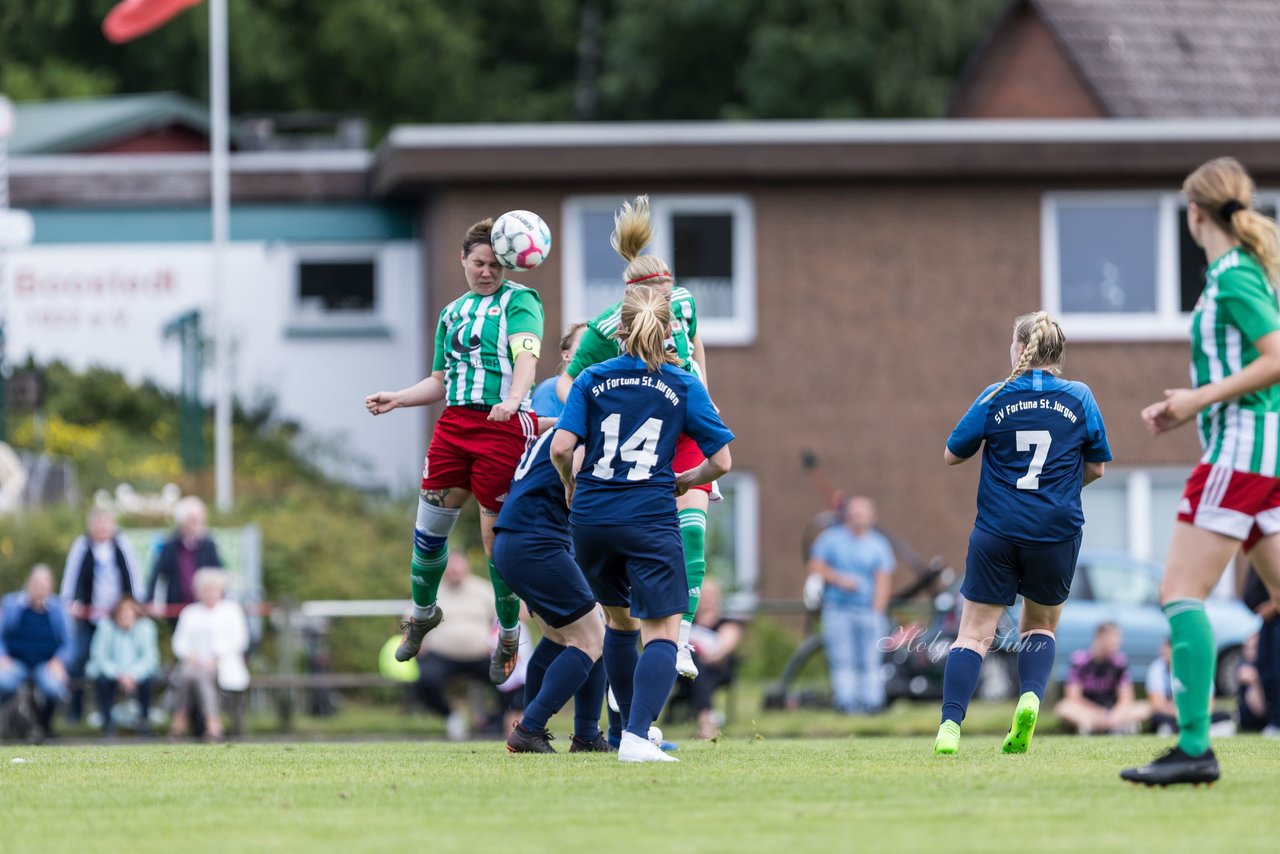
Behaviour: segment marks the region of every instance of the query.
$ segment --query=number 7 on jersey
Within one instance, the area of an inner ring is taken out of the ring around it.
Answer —
[[[1019,452],[1032,451],[1033,456],[1027,473],[1016,481],[1016,488],[1022,490],[1039,490],[1039,478],[1048,455],[1052,440],[1052,436],[1049,431],[1041,430],[1029,430],[1027,431],[1016,431],[1016,447]]]

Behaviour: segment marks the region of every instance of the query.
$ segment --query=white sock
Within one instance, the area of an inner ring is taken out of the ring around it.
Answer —
[[[677,648],[688,646],[693,622],[682,620],[679,629]]]

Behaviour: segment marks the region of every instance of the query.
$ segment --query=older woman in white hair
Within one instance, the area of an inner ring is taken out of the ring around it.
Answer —
[[[175,677],[179,704],[172,721],[171,735],[180,736],[186,733],[194,700],[204,717],[206,738],[217,741],[223,735],[219,689],[244,690],[248,685],[248,675],[244,660],[249,640],[247,622],[243,609],[236,603],[224,599],[226,573],[214,568],[202,568],[194,574],[193,585],[197,601],[183,609],[179,616],[172,640],[173,651],[179,662]]]

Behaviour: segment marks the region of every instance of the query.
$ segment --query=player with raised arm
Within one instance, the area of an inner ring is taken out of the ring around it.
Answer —
[[[1188,231],[1209,259],[1205,287],[1193,311],[1191,329],[1191,389],[1165,390],[1164,399],[1143,409],[1142,416],[1153,435],[1170,431],[1195,418],[1203,453],[1187,482],[1171,540],[1160,596],[1170,628],[1172,676],[1180,730],[1178,744],[1150,764],[1121,771],[1123,780],[1150,785],[1214,783],[1221,773],[1209,740],[1216,648],[1204,601],[1241,545],[1273,595],[1280,594],[1280,392],[1280,318],[1273,282],[1280,273],[1277,224],[1251,207],[1255,186],[1242,164],[1231,158],[1218,158],[1201,165],[1184,180]]]
[[[435,427],[423,467],[411,563],[412,615],[404,624],[404,640],[394,653],[400,662],[415,658],[427,633],[444,617],[435,597],[448,559],[448,537],[464,505],[474,494],[480,507],[481,532],[495,594],[501,636],[490,665],[490,680],[501,685],[514,671],[519,643],[519,600],[492,565],[494,525],[519,460],[538,432],[529,400],[543,333],[543,311],[537,291],[506,279],[490,243],[491,218],[470,226],[462,242],[461,263],[469,291],[442,309],[436,330],[433,374],[415,385],[393,392],[377,392],[365,398],[366,409],[375,416],[402,407],[429,405],[443,400],[446,406]]]
[[[649,729],[668,697],[676,677],[675,664],[681,617],[688,603],[684,558],[675,497],[725,474],[732,465],[728,445],[733,436],[717,414],[702,382],[673,363],[678,358],[665,347],[671,324],[670,302],[661,290],[641,285],[628,289],[620,315],[624,354],[584,370],[573,384],[552,441],[551,456],[571,497],[571,526],[577,560],[608,617],[603,654],[607,676],[625,722],[618,753],[621,761],[677,761],[648,740]],[[676,473],[672,468],[682,434],[694,440],[705,458],[694,468]],[[584,462],[575,478],[572,470],[574,450],[581,442],[585,447]],[[636,655],[637,634],[644,645],[643,654]]]
[[[624,203],[615,220],[615,230],[611,238],[612,245],[628,264],[623,274],[627,288],[642,284],[656,289],[669,298],[671,321],[665,344],[674,357],[674,363],[693,374],[707,386],[706,353],[698,334],[696,304],[690,291],[676,285],[670,266],[657,256],[641,254],[653,238],[648,196],[639,196],[631,203]],[[687,578],[688,602],[680,624],[676,667],[679,674],[691,679],[698,676],[688,641],[700,595],[701,585],[706,572],[705,546],[708,508],[713,486],[708,483],[687,491],[677,502]],[[618,301],[589,322],[579,341],[575,355],[559,379],[556,390],[561,400],[565,399],[574,380],[587,367],[617,356],[622,350],[619,340],[622,301]],[[695,468],[703,459],[695,441],[686,436],[681,438],[676,451],[675,469],[679,471]]]
[[[1081,488],[1101,476],[1111,455],[1101,414],[1087,385],[1058,378],[1065,354],[1065,335],[1046,312],[1039,311],[1016,318],[1010,352],[1013,369],[1006,380],[985,388],[951,433],[943,455],[948,465],[958,465],[983,449],[975,525],[970,539],[961,593],[964,598],[960,628],[945,665],[941,722],[934,744],[934,753],[948,755],[959,751],[961,725],[978,682],[980,667],[1005,609],[1023,595],[1017,663],[1021,694],[1002,751],[1021,754],[1028,749],[1055,657],[1057,623],[1071,587],[1082,536]]]

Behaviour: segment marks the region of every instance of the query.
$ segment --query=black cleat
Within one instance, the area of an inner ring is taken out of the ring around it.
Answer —
[[[489,678],[494,685],[500,685],[507,681],[515,670],[517,662],[519,649],[519,637],[518,633],[512,638],[508,639],[500,637],[498,643],[491,656],[489,671]]]
[[[608,740],[602,731],[594,740],[590,741],[580,738],[576,735],[572,735],[569,753],[583,752],[592,752],[617,753],[617,748],[609,744]]]
[[[1211,784],[1218,780],[1220,773],[1220,766],[1211,748],[1201,756],[1193,757],[1186,753],[1180,747],[1176,746],[1147,765],[1123,770],[1120,775],[1122,779],[1130,782],[1144,784],[1149,787],[1154,785],[1165,786],[1177,784]]]
[[[395,651],[395,659],[402,662],[411,660],[417,656],[427,633],[439,625],[443,618],[443,612],[439,605],[434,605],[430,616],[420,619],[413,617],[401,622],[400,627],[405,633],[402,641]]]
[[[546,729],[539,732],[531,732],[523,727],[520,723],[516,723],[507,741],[507,750],[512,753],[552,753],[556,752],[549,742],[554,738]]]

